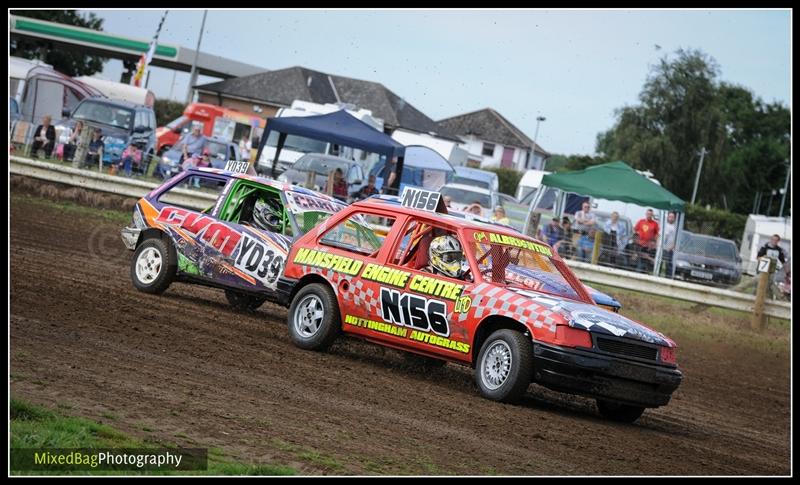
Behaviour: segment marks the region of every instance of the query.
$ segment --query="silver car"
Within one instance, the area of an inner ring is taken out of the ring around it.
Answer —
[[[360,190],[366,182],[363,167],[357,161],[319,153],[310,153],[302,156],[287,170],[278,177],[278,181],[307,188],[313,190],[324,192],[330,175],[337,169],[341,170],[347,183],[349,197]],[[309,181],[312,171],[314,175],[313,180]]]

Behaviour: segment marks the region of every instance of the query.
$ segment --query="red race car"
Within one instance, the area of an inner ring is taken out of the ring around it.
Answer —
[[[599,412],[608,418],[628,422],[636,420],[647,407],[665,406],[683,378],[676,364],[675,343],[661,333],[596,305],[584,286],[550,246],[513,230],[447,215],[439,193],[408,189],[399,197],[376,196],[349,206],[297,240],[287,258],[287,266],[277,285],[289,304],[288,325],[292,341],[302,349],[325,350],[342,331],[380,344],[418,354],[434,362],[451,362],[472,366],[480,393],[491,400],[518,402],[532,381],[559,391],[596,397]]]

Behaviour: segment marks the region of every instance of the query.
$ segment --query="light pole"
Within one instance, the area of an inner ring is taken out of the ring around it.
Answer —
[[[771,210],[771,207],[773,199],[777,192],[775,189],[772,189],[769,201],[768,208],[766,214],[768,217]]]
[[[700,160],[697,172],[693,191],[691,200],[691,204],[694,204],[695,202],[697,192],[705,155],[709,152],[703,147],[700,151]]]
[[[537,121],[536,126],[531,155],[530,163],[528,168],[535,162],[535,153],[537,145],[536,146],[538,136],[539,126],[540,122],[546,120],[546,118],[542,116],[537,116],[536,121]],[[541,168],[543,171],[545,162],[544,160]]]
[[[204,12],[199,35],[195,54],[192,66],[189,84],[187,88],[186,105],[192,102],[193,87],[196,82],[197,78],[197,64],[203,33],[205,23],[208,10],[204,10]]]
[[[787,193],[791,170],[791,166],[788,160],[784,160],[787,166],[787,173],[785,181],[784,187],[781,193],[782,194],[780,208],[779,213],[779,217],[782,217],[783,212],[785,203],[786,195]]]

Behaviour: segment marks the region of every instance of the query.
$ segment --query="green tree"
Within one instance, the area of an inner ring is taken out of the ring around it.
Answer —
[[[523,174],[523,172],[508,168],[498,167],[494,168],[488,168],[487,170],[498,174],[499,192],[515,197],[516,191]]]
[[[688,202],[691,198],[701,147],[707,149],[696,202],[744,213],[751,211],[754,192],[781,187],[786,168],[782,161],[788,158],[790,134],[790,111],[779,103],[766,104],[752,95],[747,89],[719,81],[719,67],[714,59],[697,50],[678,50],[674,58],[666,56],[653,66],[639,97],[639,104],[618,109],[616,123],[611,129],[598,135],[597,150],[601,158],[624,161],[639,169],[648,169],[668,189]]]
[[[157,126],[164,126],[182,115],[186,105],[184,103],[165,99],[157,99],[154,104],[154,109],[156,116]]]
[[[66,49],[60,46],[56,46],[52,41],[31,39],[19,36],[12,36],[10,44],[10,55],[30,59],[38,59],[52,66],[56,70],[72,77],[85,75],[90,76],[102,70],[106,58],[86,54],[79,49]],[[102,31],[103,20],[92,13],[84,16],[73,10],[12,10],[11,14],[18,16],[71,25]]]

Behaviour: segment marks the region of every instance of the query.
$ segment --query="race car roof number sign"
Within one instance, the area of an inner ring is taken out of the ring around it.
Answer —
[[[401,205],[405,207],[433,212],[441,212],[446,213],[440,193],[417,188],[405,187],[401,196]]]
[[[248,169],[249,163],[250,162],[244,161],[228,160],[225,166],[225,170],[230,172],[239,173],[246,173]]]

